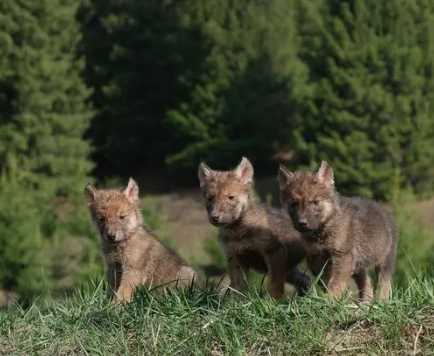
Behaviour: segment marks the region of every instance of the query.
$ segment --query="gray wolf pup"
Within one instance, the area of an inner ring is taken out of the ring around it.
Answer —
[[[242,291],[246,286],[246,273],[250,268],[268,275],[268,291],[273,298],[280,298],[283,294],[285,281],[293,284],[299,293],[304,294],[310,285],[310,279],[297,269],[297,265],[305,256],[305,250],[300,235],[293,227],[290,219],[284,212],[256,203],[253,194],[253,179],[254,173],[253,166],[247,158],[243,158],[241,162],[235,169],[227,171],[219,171],[213,170],[204,163],[200,163],[198,173],[200,184],[206,203],[206,207],[210,223],[219,227],[219,239],[227,259],[228,267],[232,288]]]
[[[141,285],[152,286],[189,286],[196,277],[195,271],[175,253],[163,245],[144,225],[142,216],[139,207],[139,189],[135,181],[131,177],[125,190],[105,189],[97,189],[90,185],[86,186],[85,191],[93,220],[100,234],[106,267],[106,274],[111,294],[117,302],[129,302],[137,286]]]
[[[373,288],[368,272],[369,268],[374,267],[378,275],[378,298],[383,299],[388,299],[391,292],[392,275],[394,270],[397,244],[397,229],[391,214],[384,208],[374,201],[357,197],[350,198],[339,195],[335,189],[333,170],[324,160],[317,172],[291,172],[281,165],[278,175],[282,207],[289,213],[295,227],[302,235],[308,244],[308,263],[313,273],[319,273],[325,262],[329,260],[324,273],[328,291],[333,296],[337,297],[342,294],[351,278],[355,280],[359,290],[359,298],[365,302],[371,300],[373,296]]]

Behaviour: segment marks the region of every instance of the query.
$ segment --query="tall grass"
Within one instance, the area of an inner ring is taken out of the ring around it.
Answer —
[[[422,275],[431,277],[434,276],[434,231],[429,228],[420,221],[420,214],[415,207],[416,199],[408,193],[405,196],[394,204],[394,213],[399,230],[397,265],[394,279],[396,284],[405,285],[414,278],[418,278]]]
[[[213,289],[201,290],[194,288],[184,291],[178,290],[164,295],[146,290],[140,290],[130,305],[112,305],[105,297],[102,284],[92,285],[78,291],[71,298],[49,305],[36,303],[26,310],[14,306],[0,312],[0,354],[35,354],[52,355],[56,354],[135,355],[210,355],[271,354],[275,355],[332,354],[340,352],[347,354],[411,354],[415,352],[430,353],[434,348],[434,285],[432,280],[412,280],[407,288],[397,290],[390,303],[365,306],[356,305],[351,300],[331,301],[314,292],[305,298],[298,297],[276,302],[254,290],[243,297],[227,296],[221,300]]]

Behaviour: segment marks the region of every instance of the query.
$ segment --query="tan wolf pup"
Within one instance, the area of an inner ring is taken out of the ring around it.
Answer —
[[[92,217],[100,234],[102,243],[102,249],[106,265],[106,274],[111,294],[117,302],[127,302],[131,300],[136,287],[140,285],[153,286],[189,286],[196,278],[196,272],[176,254],[163,245],[144,225],[142,216],[139,207],[139,187],[131,177],[127,186],[123,191],[111,189],[103,190],[87,185],[85,189]]]
[[[328,292],[333,296],[341,296],[352,276],[359,288],[359,298],[364,302],[370,301],[373,297],[374,292],[368,272],[370,267],[374,267],[378,275],[378,297],[383,300],[390,298],[392,277],[395,263],[397,243],[397,229],[391,214],[374,201],[357,197],[343,197],[335,191],[333,170],[324,160],[316,173],[298,171],[294,173],[281,166],[278,175],[282,206],[287,210],[293,221],[295,227],[302,235],[309,244],[308,264],[314,273],[319,273],[324,262],[329,258],[325,271],[325,276]]]
[[[253,167],[247,158],[243,158],[241,162],[234,170],[226,171],[219,171],[213,170],[204,163],[199,164],[198,176],[205,200],[210,223],[220,228],[219,239],[227,259],[232,288],[242,291],[246,286],[246,272],[251,268],[261,273],[268,274],[268,291],[273,298],[281,298],[284,291],[284,283],[288,281],[294,285],[299,293],[304,294],[310,286],[310,279],[297,269],[297,265],[306,255],[300,235],[293,227],[290,218],[283,212],[256,203],[253,194],[253,180],[254,172]]]

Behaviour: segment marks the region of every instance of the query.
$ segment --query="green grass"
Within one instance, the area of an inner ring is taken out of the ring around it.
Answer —
[[[61,354],[124,355],[146,354],[151,355],[254,355],[357,354],[411,354],[415,351],[428,354],[434,351],[434,282],[413,280],[408,288],[396,291],[391,303],[357,306],[349,300],[333,302],[315,293],[303,298],[299,297],[276,302],[253,291],[245,297],[226,297],[221,299],[211,290],[197,290],[177,291],[164,295],[141,290],[131,304],[121,306],[111,305],[105,297],[102,286],[90,286],[79,291],[70,298],[48,304],[36,303],[26,309],[15,306],[0,311],[0,354],[26,354],[57,355]]]

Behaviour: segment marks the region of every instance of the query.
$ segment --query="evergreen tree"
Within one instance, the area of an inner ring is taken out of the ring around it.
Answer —
[[[90,93],[80,77],[84,62],[76,57],[76,50],[80,37],[78,24],[75,19],[77,8],[77,2],[73,0],[43,0],[39,1],[25,0],[19,2],[12,0],[3,0],[0,4],[0,94],[0,165],[4,170],[9,157],[17,161],[22,172],[26,173],[25,181],[32,187],[44,191],[49,195],[70,195],[74,193],[81,192],[91,165],[87,158],[89,151],[89,144],[83,140],[83,135],[89,124],[91,112],[86,101]]]
[[[276,0],[267,3],[257,0],[211,2],[202,0],[170,1],[142,1],[90,0],[83,8],[81,17],[85,36],[85,53],[88,60],[87,73],[88,83],[95,88],[93,100],[99,112],[90,132],[96,146],[95,158],[98,163],[98,174],[138,174],[164,167],[166,161],[170,167],[185,167],[193,173],[199,159],[206,159],[214,163],[236,161],[243,153],[257,158],[257,162],[268,162],[273,154],[287,144],[287,135],[304,90],[305,68],[297,57],[298,40],[294,26],[294,1]]]
[[[36,295],[46,294],[50,287],[51,275],[49,267],[50,263],[47,258],[41,226],[43,220],[40,207],[31,191],[23,189],[17,181],[11,177],[3,176],[0,183],[0,242],[1,246],[0,253],[0,288],[17,292],[22,297],[27,298]]]
[[[293,129],[293,120],[298,112],[298,106],[308,89],[305,85],[305,68],[298,58],[298,38],[295,26],[295,2],[278,0],[268,1],[234,1],[228,0],[218,2],[190,1],[190,6],[184,14],[186,20],[202,34],[207,44],[207,54],[203,63],[198,69],[196,76],[192,76],[191,91],[187,100],[180,101],[176,107],[168,111],[167,120],[175,135],[178,144],[168,159],[168,163],[179,166],[195,167],[201,158],[216,164],[228,165],[228,161],[237,162],[243,154],[255,158],[256,166],[266,167],[274,153],[286,148],[288,131]]]
[[[12,288],[17,290],[22,297],[36,293],[48,292],[54,279],[60,278],[66,265],[68,255],[58,253],[71,241],[79,242],[73,229],[66,230],[68,220],[77,220],[79,202],[91,165],[88,156],[90,149],[88,142],[82,138],[89,124],[92,112],[87,102],[90,93],[81,77],[84,62],[77,56],[77,49],[80,39],[79,27],[75,18],[78,5],[75,0],[25,0],[19,1],[5,0],[0,2],[0,168],[1,172],[0,189],[0,221],[1,239],[0,260],[2,264],[0,275],[0,288]],[[73,263],[80,268],[88,269],[88,264],[82,263],[84,254],[75,256]],[[95,250],[95,243],[87,238],[89,250]]]
[[[84,35],[84,51],[87,61],[86,76],[89,84],[95,89],[92,99],[98,112],[90,131],[90,136],[95,144],[95,155],[98,175],[136,175],[163,167],[166,154],[173,148],[173,137],[164,122],[166,110],[175,105],[187,95],[190,72],[197,70],[202,60],[202,41],[199,33],[191,30],[188,25],[181,22],[181,14],[186,2],[151,0],[144,1],[140,0],[119,1],[115,0],[90,0],[82,8],[80,16]]]
[[[419,192],[432,189],[433,161],[434,157],[433,70],[434,21],[433,3],[427,0],[393,0],[384,2],[372,0],[351,0],[343,1],[327,0],[303,5],[300,27],[304,40],[302,58],[309,65],[311,80],[316,87],[311,99],[305,102],[304,120],[298,123],[300,130],[294,131],[293,142],[301,154],[300,161],[307,163],[328,159],[335,168],[338,186],[345,191],[389,199],[399,187],[410,187]]]

